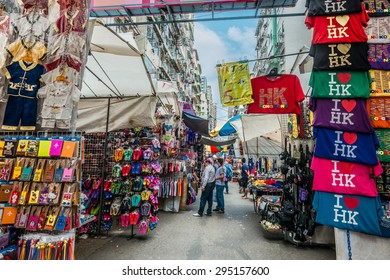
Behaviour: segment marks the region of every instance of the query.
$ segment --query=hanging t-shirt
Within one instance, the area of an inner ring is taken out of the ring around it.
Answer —
[[[390,20],[389,17],[379,17],[375,18],[371,18],[366,28],[365,29],[368,39],[368,43],[390,43],[390,32],[389,28],[390,24]]]
[[[371,68],[375,69],[386,70],[390,70],[390,65],[389,61],[390,55],[390,44],[369,44],[368,59],[369,62],[371,66]]]
[[[312,189],[317,191],[321,191],[342,194],[347,194],[360,195],[372,197],[376,197],[378,194],[375,179],[373,176],[377,177],[381,175],[383,171],[382,167],[378,160],[378,165],[373,166],[362,164],[338,161],[313,157],[311,164],[311,168],[314,172],[314,179]]]
[[[300,114],[301,110],[298,102],[304,101],[304,94],[299,79],[296,75],[288,74],[283,74],[279,77],[273,78],[269,78],[265,75],[254,78],[251,81],[253,92],[253,96],[254,102],[248,105],[247,113],[250,114],[261,113],[280,114],[293,113]]]
[[[315,221],[321,224],[342,229],[347,229],[353,231],[361,232],[369,234],[381,236],[381,231],[379,225],[379,219],[383,216],[383,212],[380,201],[378,197],[370,197],[351,195],[343,195],[316,191],[313,200],[313,207],[316,211],[316,216]]]
[[[370,70],[369,72],[372,79],[371,90],[371,97],[376,96],[390,96],[390,71],[378,70]]]
[[[310,78],[309,85],[313,88],[312,95],[313,98],[369,98],[370,94],[370,85],[372,81],[370,74],[366,71],[313,71]]]
[[[342,0],[344,1],[336,0],[307,0],[306,5],[309,9],[308,13],[310,16],[331,15],[338,15],[345,14],[358,13],[362,11],[362,6],[360,0]]]
[[[379,146],[379,142],[375,133],[364,133],[346,132],[338,130],[333,130],[325,128],[313,127],[313,137],[316,141],[314,152],[315,156],[328,159],[373,165],[377,164],[376,150]]]
[[[318,99],[310,98],[309,107],[314,112],[314,118],[312,124],[313,126],[322,127],[338,130],[353,132],[370,133],[374,131],[367,112],[366,105],[366,99]]]
[[[367,100],[367,110],[373,127],[376,128],[390,128],[390,97],[372,97]]]
[[[368,61],[368,43],[348,43],[344,44],[340,43],[341,44],[315,44],[311,45],[310,56],[314,56],[313,70],[336,70],[338,71],[343,70],[366,71],[370,69],[370,65]]]
[[[318,16],[307,16],[305,22],[308,29],[314,28],[312,43],[315,44],[336,43],[367,42],[367,36],[363,28],[367,26],[369,18],[364,8],[361,13],[349,14],[350,15]]]
[[[390,9],[389,11],[390,6],[388,1],[378,0],[365,0],[364,3],[365,3],[365,7],[370,18],[375,17],[381,17],[390,15]]]
[[[6,67],[5,74],[8,79],[9,79],[8,92],[9,95],[14,96],[27,97],[25,98],[35,99],[38,91],[40,87],[40,82],[41,76],[44,72],[44,68],[42,65],[34,63],[27,63],[21,60],[19,62],[15,62],[10,65]]]
[[[390,162],[390,130],[386,129],[375,129],[375,132],[379,140],[379,147],[377,151],[377,155],[380,161],[383,162]]]

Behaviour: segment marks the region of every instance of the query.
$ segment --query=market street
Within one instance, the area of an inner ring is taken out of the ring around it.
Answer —
[[[198,209],[200,195],[195,204],[188,207],[188,211],[180,211],[179,213],[159,212],[160,220],[156,229],[144,236],[137,234],[132,240],[128,240],[131,230],[117,230],[111,229],[109,238],[91,238],[79,241],[76,245],[76,259],[95,260],[166,260],[280,260],[335,260],[335,250],[328,247],[315,247],[305,246],[297,247],[287,241],[268,239],[264,237],[259,224],[260,218],[254,211],[252,199],[242,199],[236,183],[231,183],[230,193],[225,196],[225,214],[215,214],[211,217],[204,216],[200,218],[192,216]]]

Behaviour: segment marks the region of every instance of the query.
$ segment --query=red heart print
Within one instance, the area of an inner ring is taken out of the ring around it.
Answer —
[[[359,203],[359,199],[355,197],[353,197],[345,196],[344,199],[344,203],[348,209],[352,210],[356,208],[357,206],[358,208]]]
[[[344,132],[343,134],[343,138],[346,143],[350,145],[354,144],[356,142],[357,138],[357,134],[355,133]]]
[[[342,83],[345,84],[350,81],[351,77],[351,74],[349,73],[338,73],[337,76],[338,80]]]
[[[356,105],[356,101],[354,100],[349,100],[343,99],[341,103],[345,110],[349,113],[354,109]]]
[[[354,174],[353,169],[355,164],[348,162],[339,162],[340,170],[341,173],[344,174]]]

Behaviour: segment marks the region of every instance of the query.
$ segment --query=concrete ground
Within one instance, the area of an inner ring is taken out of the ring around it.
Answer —
[[[196,203],[188,207],[187,211],[180,211],[179,213],[159,212],[159,222],[156,228],[145,236],[137,235],[132,239],[128,239],[131,233],[129,229],[123,230],[119,228],[111,231],[108,237],[91,238],[84,240],[80,239],[75,245],[76,259],[95,260],[221,260],[332,260],[336,258],[335,249],[328,247],[300,246],[298,247],[286,241],[273,238],[265,237],[259,223],[259,217],[254,211],[252,199],[242,199],[236,183],[231,183],[230,193],[225,195],[225,214],[219,214],[213,213],[212,217],[195,217],[191,214],[198,212],[200,194]]]

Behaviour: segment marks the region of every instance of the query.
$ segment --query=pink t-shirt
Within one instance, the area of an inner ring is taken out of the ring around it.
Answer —
[[[371,175],[379,176],[383,171],[381,164],[374,166],[357,163],[346,162],[313,157],[311,165],[311,168],[314,172],[313,190],[342,194],[360,195],[365,196],[374,197],[378,196],[375,180]]]

